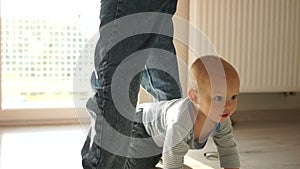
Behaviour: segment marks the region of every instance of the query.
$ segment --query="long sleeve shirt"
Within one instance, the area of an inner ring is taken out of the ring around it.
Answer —
[[[184,156],[188,151],[189,149],[202,148],[204,147],[209,136],[212,136],[215,144],[216,144],[219,154],[221,167],[228,168],[239,168],[240,164],[236,141],[234,140],[232,127],[230,119],[227,120],[221,123],[216,123],[215,127],[204,138],[198,139],[200,138],[195,139],[193,127],[194,121],[197,115],[197,111],[193,108],[192,104],[188,98],[183,99],[178,99],[167,101],[140,104],[138,107],[143,109],[143,115],[142,120],[144,124],[146,131],[150,135],[157,146],[162,147],[162,156],[164,169],[182,169]],[[203,140],[200,142],[195,140]]]

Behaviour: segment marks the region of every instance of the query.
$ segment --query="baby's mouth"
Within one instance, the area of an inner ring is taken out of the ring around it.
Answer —
[[[219,116],[223,117],[221,118],[226,118],[230,115],[227,113],[225,113]]]

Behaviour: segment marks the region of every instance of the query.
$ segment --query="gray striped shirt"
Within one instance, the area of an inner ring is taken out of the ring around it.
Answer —
[[[220,158],[220,166],[226,168],[240,168],[240,163],[237,149],[237,145],[233,137],[231,121],[229,119],[221,123],[217,123],[215,127],[209,132],[210,134],[205,137],[197,140],[203,140],[203,142],[199,144],[195,144],[194,140],[193,126],[195,117],[197,116],[197,112],[192,105],[188,98],[183,99],[177,99],[169,101],[165,101],[141,104],[136,108],[143,108],[143,115],[142,120],[146,130],[158,147],[163,147],[163,152],[162,152],[164,169],[178,169],[182,168],[184,156],[188,151],[189,149],[202,148],[205,144],[209,136],[212,136],[218,150]]]

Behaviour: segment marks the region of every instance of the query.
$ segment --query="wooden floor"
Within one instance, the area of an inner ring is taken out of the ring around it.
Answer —
[[[239,149],[241,158],[242,169],[300,169],[300,110],[284,110],[282,111],[267,111],[245,112],[237,112],[233,119],[236,122],[234,126],[235,133],[235,137],[239,145]],[[3,169],[61,169],[81,169],[81,163],[80,150],[85,139],[85,133],[84,128],[78,125],[70,126],[48,126],[22,127],[10,127],[0,128],[0,168]],[[207,146],[202,151],[190,151],[186,159],[191,167],[207,169],[212,168],[220,168],[219,163],[217,159],[206,159],[203,154],[209,151],[215,151],[215,148],[211,140],[210,140]]]
[[[245,169],[299,169],[300,167],[300,110],[283,110],[281,111],[267,111],[245,112],[237,112],[233,118],[236,122],[234,126],[234,134],[237,142],[238,142],[242,168]],[[219,168],[219,160],[209,160],[204,157],[202,153],[206,152],[215,151],[215,147],[210,139],[210,141],[203,151],[190,151],[189,156],[195,159],[214,168]]]

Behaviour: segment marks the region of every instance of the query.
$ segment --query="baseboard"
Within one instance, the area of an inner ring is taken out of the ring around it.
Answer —
[[[300,97],[300,93],[242,93],[239,95],[238,102],[238,106],[237,110],[240,111],[244,111],[263,110],[279,110],[296,109],[300,109],[300,105],[299,103]]]

